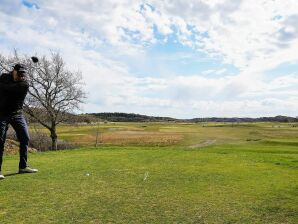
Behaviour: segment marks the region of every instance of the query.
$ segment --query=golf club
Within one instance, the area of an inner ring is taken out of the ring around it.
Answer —
[[[39,61],[38,57],[34,56],[33,56],[30,58],[31,60],[34,64],[34,65],[38,63]],[[3,71],[4,70],[8,72],[11,70],[6,67],[5,68],[3,64],[1,67],[2,67],[0,71],[1,74]],[[12,67],[16,64],[21,62],[14,62],[7,65],[8,67]],[[28,68],[35,68],[35,66],[31,66]]]

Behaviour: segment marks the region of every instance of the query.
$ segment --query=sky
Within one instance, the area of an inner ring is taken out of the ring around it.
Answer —
[[[84,87],[88,97],[80,112],[119,112],[136,113],[155,116],[168,116],[178,118],[211,117],[256,117],[281,115],[298,116],[298,1],[294,0],[155,0],[148,1],[134,0],[50,0],[0,0],[0,53],[9,56],[15,48],[22,54],[49,55],[53,52],[59,52],[66,62],[69,69],[75,71],[80,70],[83,75]]]

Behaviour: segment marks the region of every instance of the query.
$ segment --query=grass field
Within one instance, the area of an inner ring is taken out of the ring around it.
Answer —
[[[109,124],[73,126],[64,125],[58,130],[61,138],[82,145],[79,149],[62,151],[30,154],[30,164],[40,169],[40,173],[28,175],[15,175],[18,161],[17,156],[6,156],[3,168],[6,179],[0,182],[0,223],[203,223],[298,223],[298,128],[291,124],[262,123],[248,124],[219,124],[209,123],[203,124],[107,123]],[[98,129],[100,133],[99,138],[102,144],[94,149]]]

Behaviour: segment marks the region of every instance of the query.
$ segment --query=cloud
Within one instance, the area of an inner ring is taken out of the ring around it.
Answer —
[[[18,9],[14,13],[19,16],[10,17],[9,24],[18,19],[19,24],[36,31],[42,35],[55,34],[59,33],[67,39],[73,39],[83,47],[99,49],[104,45],[109,44],[127,53],[138,53],[143,50],[145,45],[157,43],[158,39],[155,34],[156,30],[165,39],[172,35],[176,36],[181,43],[199,50],[203,50],[216,57],[221,57],[225,62],[230,63],[243,70],[262,71],[277,66],[277,59],[281,63],[292,59],[287,57],[279,58],[283,53],[289,55],[297,51],[297,39],[298,31],[297,24],[298,17],[295,9],[298,5],[297,1],[243,1],[212,1],[194,0],[187,3],[181,0],[165,1],[149,1],[145,4],[138,0],[114,1],[103,0],[96,4],[92,1],[71,1],[54,1],[40,1],[37,8],[17,6],[16,0],[5,4],[2,10],[6,16],[11,13],[13,6]],[[27,6],[37,5],[25,0]],[[57,21],[63,21],[60,25]]]
[[[293,0],[284,1],[280,0],[272,1],[266,0],[244,1],[222,0],[191,0],[186,2],[181,0],[150,1],[128,0],[122,1],[110,0],[94,1],[90,0],[84,1],[75,0],[31,1],[2,0],[0,12],[0,51],[7,55],[14,47],[27,54],[34,52],[49,54],[49,49],[59,51],[65,59],[70,69],[81,69],[89,96],[84,110],[89,112],[106,111],[120,111],[179,117],[214,116],[256,116],[280,114],[297,115],[297,92],[295,88],[298,83],[297,73],[270,77],[267,72],[284,63],[297,63],[298,39],[298,2]],[[172,63],[184,60],[194,63],[203,62],[194,60],[196,51],[201,52],[216,63],[230,64],[239,69],[239,73],[233,75],[227,68],[219,66],[209,66],[206,70],[188,75],[178,72],[171,74]],[[151,46],[166,45],[171,41],[193,50],[190,52],[170,52],[164,61],[162,53],[152,60],[149,51]],[[153,67],[160,67],[161,74],[148,74],[143,64]],[[135,71],[135,66],[141,69]]]
[[[297,50],[298,46],[297,41],[297,17],[294,9],[298,7],[297,1],[196,1],[192,1],[187,4],[183,1],[177,0],[172,1],[154,2],[169,19],[176,22],[172,25],[177,27],[180,36],[184,37],[179,39],[187,45],[191,41],[191,46],[208,52],[218,57],[222,57],[224,61],[235,65],[242,70],[261,71],[271,68],[291,59],[287,57],[280,57],[281,54],[294,54]],[[188,24],[193,29],[186,29]],[[274,19],[277,16],[282,19]],[[198,41],[192,41],[193,38]],[[291,39],[291,43],[287,42]]]

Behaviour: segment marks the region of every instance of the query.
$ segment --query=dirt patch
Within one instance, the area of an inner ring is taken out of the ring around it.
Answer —
[[[193,149],[198,148],[202,148],[207,146],[212,145],[216,143],[216,140],[207,140],[201,143],[189,146],[189,148]]]

